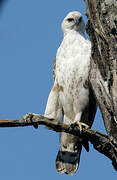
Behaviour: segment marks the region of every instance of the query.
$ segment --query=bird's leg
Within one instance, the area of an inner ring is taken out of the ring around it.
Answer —
[[[82,122],[80,122],[81,118],[82,112],[81,112],[77,113],[77,114],[73,123],[71,124],[74,125],[75,125],[79,127],[80,131],[81,133],[83,128],[88,129],[90,127],[88,125]]]
[[[80,130],[80,133],[82,133],[82,129],[85,128],[85,129],[89,129],[89,126],[83,122],[80,122],[81,118],[82,112],[81,112],[77,113],[77,114],[74,121],[71,125],[71,126],[76,127],[78,126]],[[82,144],[88,153],[89,150],[89,144],[87,140],[86,141],[81,138],[78,138],[78,143],[80,139],[81,144]]]
[[[80,131],[81,134],[83,128],[88,129],[89,129],[89,126],[86,124],[82,122],[75,122],[71,125],[75,125],[79,127]],[[83,145],[87,152],[89,152],[89,144],[87,140],[80,139],[82,145]]]

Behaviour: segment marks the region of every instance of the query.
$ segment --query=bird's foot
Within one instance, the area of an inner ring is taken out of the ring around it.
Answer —
[[[80,133],[82,133],[83,127],[85,129],[89,129],[90,127],[86,124],[82,122],[78,122],[80,121],[76,122],[75,122],[70,125],[74,126],[78,126],[80,130]],[[89,144],[87,140],[83,140],[82,138],[78,138],[80,141],[82,145],[83,145],[87,152],[89,152]]]
[[[25,117],[24,115],[22,119],[25,121],[33,123],[33,126],[36,128],[38,128],[38,124],[32,120],[38,118],[39,118],[39,114],[31,113],[26,114]]]
[[[82,122],[74,122],[70,125],[75,125],[79,127],[81,133],[82,131],[83,128],[88,129],[89,129],[89,126],[86,124]]]

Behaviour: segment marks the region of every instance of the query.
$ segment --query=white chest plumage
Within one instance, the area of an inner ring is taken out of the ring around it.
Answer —
[[[64,123],[70,124],[75,122],[75,124],[79,125],[80,129],[84,126],[87,127],[87,125],[91,126],[93,122],[96,109],[96,103],[95,98],[91,90],[91,87],[88,86],[88,77],[90,64],[91,44],[83,35],[85,30],[85,25],[81,13],[75,11],[69,13],[64,19],[62,23],[62,28],[64,36],[63,40],[58,50],[56,55],[56,59],[54,63],[54,68],[53,72],[54,78],[54,83],[49,95],[47,103],[45,112],[45,116],[51,119],[55,119],[57,121],[63,120]],[[62,132],[60,139],[60,149],[57,156],[56,161],[56,168],[59,173],[65,173],[71,175],[75,173],[79,165],[81,151],[82,147],[81,143],[81,139],[73,135],[66,133]],[[87,148],[87,142],[86,145]]]
[[[87,87],[86,88],[86,83],[88,78],[88,74],[90,59],[90,51],[91,47],[90,42],[83,37],[83,36],[76,32],[71,32],[71,35],[70,33],[65,36],[57,52],[56,61],[56,76],[55,83],[57,83],[61,88],[62,86],[62,91],[59,92],[59,97],[64,111],[68,118],[74,121],[78,113],[82,112],[88,103],[89,99],[89,91]]]

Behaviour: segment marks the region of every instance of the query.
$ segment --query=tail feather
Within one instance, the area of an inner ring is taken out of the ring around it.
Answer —
[[[77,151],[74,152],[62,151],[59,150],[56,160],[56,168],[58,172],[62,174],[63,173],[67,174],[72,175],[77,171],[79,165],[80,159],[80,157],[82,146],[80,143],[78,147],[77,146]]]

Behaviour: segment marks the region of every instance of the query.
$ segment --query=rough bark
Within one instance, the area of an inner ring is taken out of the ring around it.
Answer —
[[[88,129],[83,128],[81,133],[79,126],[76,125],[78,124],[73,124],[69,125],[67,124],[61,123],[53,119],[50,119],[38,114],[27,114],[27,115],[22,118],[23,119],[9,120],[0,120],[0,127],[16,127],[21,126],[19,127],[29,126],[33,126],[37,128],[39,124],[40,125],[44,125],[52,130],[56,131],[57,132],[65,132],[77,136],[82,139],[81,143],[85,148],[85,143],[89,142],[93,144],[94,149],[103,154],[111,160],[112,160],[113,167],[114,167],[117,172],[117,165],[116,154],[113,147],[110,142],[107,135],[104,134],[100,132],[94,130]]]
[[[107,132],[111,143],[113,146],[116,152],[117,152],[117,1],[115,0],[85,0],[85,1],[87,8],[86,14],[88,18],[88,23],[86,28],[90,38],[92,44],[91,65],[89,79],[91,83],[93,90],[95,94],[101,111],[105,126]]]

